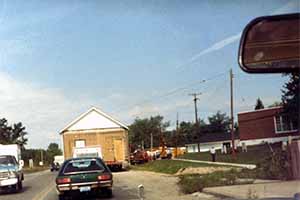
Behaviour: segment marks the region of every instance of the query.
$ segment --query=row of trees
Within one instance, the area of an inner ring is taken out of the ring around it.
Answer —
[[[24,149],[22,152],[22,158],[25,162],[25,164],[27,167],[29,163],[29,159],[33,159],[34,163],[34,164],[36,167],[43,158],[43,161],[46,166],[47,165],[51,164],[53,162],[54,156],[58,155],[62,155],[62,152],[57,143],[50,143],[47,149],[48,150],[42,149]]]
[[[153,146],[159,146],[161,141],[162,137],[168,145],[168,146],[183,145],[186,143],[195,142],[198,140],[200,135],[212,133],[216,133],[221,134],[228,133],[230,129],[230,118],[224,113],[218,111],[217,113],[207,118],[208,124],[204,120],[200,120],[200,127],[195,124],[196,123],[183,121],[179,123],[178,128],[178,132],[175,130],[167,130],[170,124],[169,122],[164,122],[163,117],[159,115],[153,117],[140,119],[140,118],[135,119],[135,120],[129,128],[129,137],[130,143],[134,149],[140,146],[144,146],[145,148],[149,148],[151,143],[151,133],[153,137]]]

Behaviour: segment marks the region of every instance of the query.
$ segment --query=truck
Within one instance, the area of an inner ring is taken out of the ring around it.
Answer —
[[[80,147],[74,148],[73,153],[73,158],[90,157],[100,157],[101,159],[103,158],[101,150],[101,147],[99,146],[91,146],[87,147]]]
[[[0,189],[11,189],[16,192],[21,191],[22,189],[22,182],[24,179],[24,175],[22,170],[24,163],[22,159],[21,161],[21,153],[20,146],[16,144],[11,144],[13,145],[0,145]]]

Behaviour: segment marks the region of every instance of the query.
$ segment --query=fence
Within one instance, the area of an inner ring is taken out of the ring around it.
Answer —
[[[297,140],[292,142],[290,147],[291,159],[291,166],[293,179],[300,179],[300,140]]]

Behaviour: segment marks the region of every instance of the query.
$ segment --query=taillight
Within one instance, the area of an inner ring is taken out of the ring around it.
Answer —
[[[109,174],[102,174],[104,175],[99,175],[98,178],[98,180],[110,180],[111,179],[111,175]]]
[[[58,178],[57,181],[58,184],[64,184],[72,182],[71,181],[71,179],[69,178]]]

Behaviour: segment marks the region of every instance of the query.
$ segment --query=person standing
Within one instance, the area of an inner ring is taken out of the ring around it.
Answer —
[[[212,158],[212,162],[215,162],[216,160],[216,152],[214,147],[211,147],[210,152]]]

